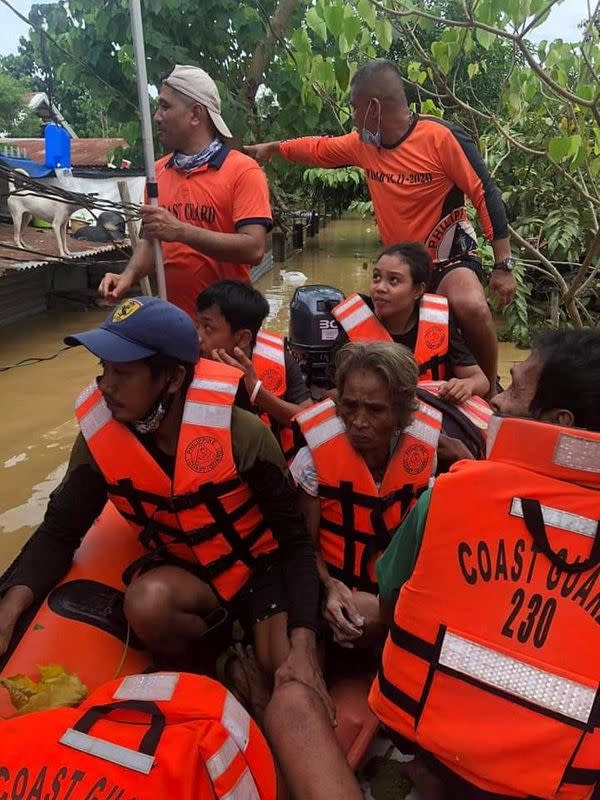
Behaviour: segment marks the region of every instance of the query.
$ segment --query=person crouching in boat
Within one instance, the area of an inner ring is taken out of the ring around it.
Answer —
[[[367,633],[379,630],[375,562],[387,546],[394,530],[428,485],[434,469],[436,448],[441,426],[441,414],[416,400],[417,364],[407,348],[384,342],[371,344],[349,343],[339,351],[336,362],[337,404],[328,399],[300,413],[295,418],[307,443],[298,453],[291,465],[291,472],[299,487],[299,503],[316,544],[318,571],[325,592],[324,615],[338,643],[351,647]],[[367,645],[370,635],[361,642]]]
[[[37,599],[42,599],[65,573],[84,535],[109,498],[148,550],[149,554],[130,566],[123,610],[133,631],[152,653],[163,657],[166,663],[189,665],[201,656],[203,635],[222,608],[229,609],[253,629],[257,660],[270,675],[279,668],[279,680],[298,679],[313,687],[329,703],[316,655],[315,634],[319,620],[319,585],[312,542],[296,508],[294,490],[280,448],[261,419],[232,405],[242,373],[229,365],[201,359],[196,326],[184,311],[159,298],[137,297],[122,302],[99,328],[65,338],[67,345],[82,345],[99,358],[102,372],[77,398],[76,413],[81,431],[75,443],[66,476],[51,498],[44,520],[5,577],[0,604],[0,649],[6,649],[19,616]]]

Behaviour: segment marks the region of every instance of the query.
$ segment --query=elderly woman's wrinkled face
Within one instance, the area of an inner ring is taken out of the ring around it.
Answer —
[[[362,455],[379,451],[388,455],[391,440],[398,426],[399,421],[397,413],[394,409],[387,384],[383,378],[374,371],[360,369],[349,373],[346,379],[338,400],[339,414],[346,427],[347,433],[354,448]]]

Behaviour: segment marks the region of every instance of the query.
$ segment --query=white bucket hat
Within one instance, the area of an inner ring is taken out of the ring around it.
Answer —
[[[216,85],[208,73],[201,68],[189,65],[176,65],[172,71],[166,78],[163,83],[196,101],[205,107],[217,131],[225,138],[232,138],[232,134],[221,115],[221,99]]]

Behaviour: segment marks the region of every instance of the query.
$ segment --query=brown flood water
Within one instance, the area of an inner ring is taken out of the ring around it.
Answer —
[[[0,572],[7,566],[42,520],[49,494],[62,478],[76,431],[73,409],[74,401],[79,392],[97,373],[97,362],[83,347],[59,354],[56,359],[0,373],[0,418],[2,422],[0,441]],[[338,287],[346,293],[367,290],[370,268],[363,268],[364,261],[370,263],[378,248],[377,232],[371,221],[346,219],[333,223],[313,239],[307,239],[303,253],[287,261],[281,270],[277,269],[262,278],[257,285],[270,301],[271,313],[268,323],[273,329],[287,334],[289,315],[289,302],[296,287],[288,282],[292,271],[303,272],[307,277],[307,283],[323,283]],[[49,313],[0,329],[0,365],[11,364],[28,357],[51,355],[61,348],[63,336],[95,326],[107,314],[102,309],[88,312]],[[526,358],[526,352],[502,343],[500,371],[505,381],[512,362]]]

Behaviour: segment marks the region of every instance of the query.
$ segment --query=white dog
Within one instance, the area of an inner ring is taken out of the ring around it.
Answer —
[[[25,187],[17,188],[14,182],[9,180],[8,184],[9,192],[7,203],[13,222],[15,244],[21,248],[25,247],[22,237],[23,230],[34,216],[52,223],[52,227],[57,243],[60,256],[64,258],[71,256],[67,244],[67,229],[70,217],[76,210],[84,206],[80,203],[67,201],[52,196],[42,197],[33,190]],[[28,173],[21,169],[14,170],[28,177]]]

